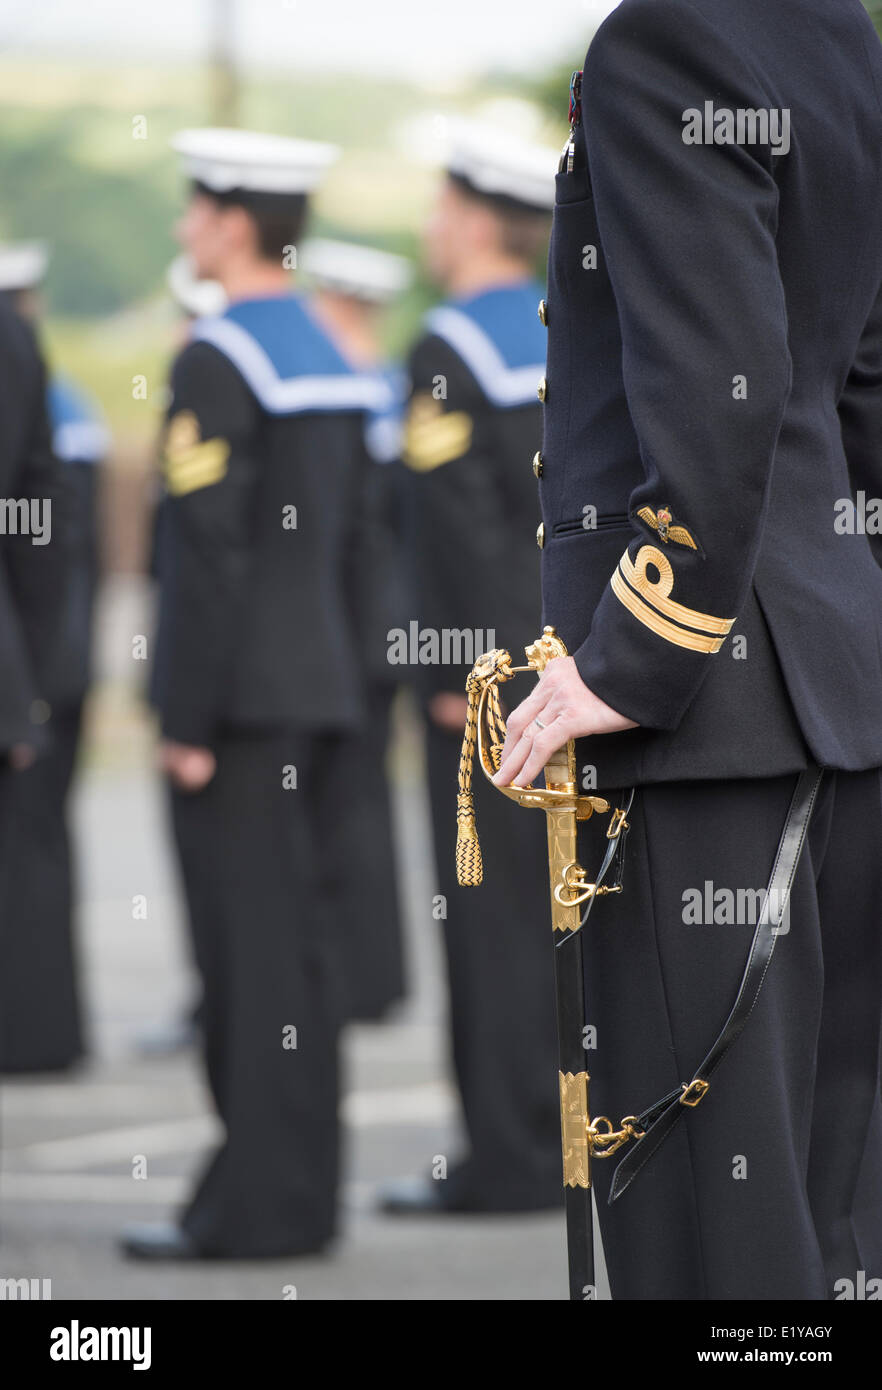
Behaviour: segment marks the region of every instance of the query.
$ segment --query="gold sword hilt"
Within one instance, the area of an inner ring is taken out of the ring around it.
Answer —
[[[490,781],[499,768],[506,730],[499,700],[499,686],[520,672],[533,671],[540,675],[550,661],[569,654],[553,627],[546,627],[540,637],[525,649],[526,666],[513,666],[508,652],[497,648],[479,657],[465,684],[469,702],[459,773],[459,791],[457,801],[457,875],[460,885],[475,886],[482,882],[483,874],[471,786],[472,770],[475,750],[484,776]],[[596,886],[588,882],[577,855],[577,823],[610,809],[610,803],[601,797],[579,794],[576,777],[575,743],[572,739],[550,757],[544,769],[545,788],[513,785],[495,788],[521,806],[545,810],[547,819],[552,921],[553,930],[572,931],[579,927],[579,906],[593,894]]]
[[[458,827],[456,853],[458,882],[465,886],[481,884],[483,875],[471,787],[474,752],[488,781],[498,772],[506,731],[499,699],[499,687],[519,672],[533,671],[540,675],[550,661],[569,654],[552,626],[544,628],[542,636],[525,649],[527,665],[515,668],[507,651],[498,648],[479,657],[467,679],[468,711],[459,771]],[[574,740],[570,739],[551,755],[544,769],[545,788],[510,786],[495,788],[519,805],[543,809],[546,814],[553,932],[574,933],[581,927],[580,905],[593,896],[620,890],[588,882],[577,855],[577,823],[612,809],[607,799],[578,793]],[[591,1188],[591,1157],[610,1157],[627,1141],[640,1138],[644,1132],[637,1116],[627,1115],[617,1129],[605,1115],[590,1119],[588,1104],[588,1071],[559,1072],[564,1187]],[[608,840],[616,840],[627,829],[626,808],[614,809],[606,834]]]

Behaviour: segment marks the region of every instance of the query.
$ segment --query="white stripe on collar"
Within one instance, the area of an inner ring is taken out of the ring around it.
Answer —
[[[265,409],[274,414],[288,414],[302,411],[381,410],[388,406],[390,398],[389,388],[381,379],[364,374],[346,373],[323,375],[305,375],[284,379],[280,377],[273,363],[253,335],[232,320],[220,317],[199,320],[194,326],[191,340],[206,342],[218,348],[233,363]]]
[[[453,347],[471,371],[488,398],[497,406],[508,407],[526,404],[537,400],[536,390],[546,365],[539,363],[517,368],[508,367],[491,338],[466,313],[448,306],[441,306],[427,312],[424,321],[426,327]]]
[[[62,462],[96,462],[108,452],[110,445],[109,433],[103,424],[96,421],[79,420],[63,422],[54,429],[52,437],[53,452]]]

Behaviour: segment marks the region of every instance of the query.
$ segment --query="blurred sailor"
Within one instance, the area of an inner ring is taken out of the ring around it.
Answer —
[[[473,658],[498,642],[517,656],[539,631],[539,568],[535,542],[536,498],[531,458],[541,442],[541,414],[535,388],[544,368],[545,334],[536,310],[542,291],[532,270],[547,245],[557,154],[479,124],[454,122],[444,178],[424,237],[428,268],[450,297],[427,315],[410,359],[411,389],[403,455],[410,479],[408,527],[418,630],[434,634],[441,659],[415,667],[426,710],[428,767],[439,885],[449,971],[453,1058],[467,1130],[468,1150],[440,1182],[425,1177],[391,1184],[381,1196],[385,1210],[396,1213],[535,1209],[561,1204],[561,1163],[555,1077],[557,1069],[551,958],[547,933],[546,846],[541,824],[487,788],[475,788],[487,878],[494,884],[491,914],[485,898],[455,884],[455,784],[466,710],[465,681]]]
[[[159,539],[160,611],[152,694],[161,718],[160,760],[169,782],[174,823],[204,994],[201,1020],[209,1082],[226,1133],[181,1217],[174,1225],[131,1229],[123,1242],[128,1253],[145,1258],[286,1256],[322,1250],[335,1234],[338,1168],[337,993],[329,952],[333,932],[324,877],[328,848],[317,843],[328,762],[335,757],[341,734],[357,726],[364,713],[348,583],[368,464],[363,445],[364,416],[386,393],[376,378],[356,374],[330,340],[289,278],[310,193],[338,152],[331,146],[242,130],[185,130],[173,140],[193,187],[178,233],[199,277],[219,280],[229,301],[223,315],[198,320],[174,366],[163,459],[166,485]]]
[[[15,778],[11,797],[12,819],[2,847],[6,863],[3,908],[5,947],[0,975],[0,1070],[14,1072],[62,1070],[77,1061],[85,1051],[73,925],[72,867],[67,808],[81,728],[83,705],[90,679],[92,615],[98,570],[98,467],[108,450],[108,435],[96,406],[67,378],[54,373],[47,388],[53,452],[63,464],[67,517],[67,578],[63,598],[58,596],[60,623],[43,656],[46,688],[52,700],[36,704],[40,719],[48,721],[49,738],[45,752]],[[42,243],[19,243],[0,249],[0,291],[20,317],[33,324],[40,315],[40,288],[49,258]]]
[[[362,578],[358,586],[358,628],[366,675],[368,718],[366,729],[348,739],[343,761],[351,791],[338,813],[342,818],[346,905],[340,915],[338,934],[345,977],[348,983],[347,1015],[358,1020],[378,1019],[406,990],[387,763],[394,700],[403,669],[388,662],[388,633],[406,621],[407,604],[402,547],[400,446],[406,379],[402,368],[383,360],[380,338],[383,311],[411,283],[411,265],[402,257],[367,246],[323,238],[305,241],[298,265],[311,283],[313,308],[340,349],[356,370],[381,373],[390,388],[387,400],[366,419],[366,443],[375,467],[370,470],[368,509],[362,543]]]
[[[222,286],[217,281],[198,277],[191,256],[183,252],[170,263],[166,273],[166,285],[172,300],[181,317],[176,336],[179,351],[188,340],[194,323],[201,318],[222,314],[227,306],[227,298]],[[136,1052],[144,1057],[162,1057],[185,1051],[197,1044],[199,1037],[200,998],[198,989],[193,999],[170,1018],[150,1023],[139,1031],[135,1039]],[[154,524],[150,565],[150,577],[158,581],[158,558],[157,553],[158,525]],[[159,522],[164,485],[161,475],[155,479],[154,522]]]

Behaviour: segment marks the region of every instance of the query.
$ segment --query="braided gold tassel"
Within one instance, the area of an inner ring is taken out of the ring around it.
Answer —
[[[457,880],[460,886],[479,886],[483,880],[483,870],[481,850],[477,833],[472,791],[458,793],[457,799],[457,825],[456,862]]]
[[[476,825],[473,794],[471,788],[477,726],[477,713],[480,696],[481,684],[473,672],[469,676],[466,687],[468,698],[467,715],[458,773],[456,863],[457,881],[460,886],[479,886],[483,880],[483,866]]]

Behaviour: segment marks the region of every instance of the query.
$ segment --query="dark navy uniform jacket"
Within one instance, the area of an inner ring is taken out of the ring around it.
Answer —
[[[51,657],[55,706],[75,706],[83,699],[89,684],[91,665],[92,615],[99,568],[98,515],[100,467],[109,449],[109,435],[96,404],[66,377],[55,373],[48,385],[48,405],[54,454],[64,466],[68,514],[68,574],[63,604],[63,622]]]
[[[55,697],[49,664],[56,644],[68,561],[67,511],[62,471],[52,452],[46,401],[45,369],[32,331],[0,297],[0,497],[6,505],[0,540],[0,759],[15,743],[43,744],[45,715],[39,711],[41,705]],[[12,524],[10,507],[19,500],[38,505],[37,522],[49,520],[48,544],[33,544],[34,536],[30,531],[23,533],[17,520]]]
[[[359,375],[349,367],[309,311],[308,302],[298,292],[233,303],[221,317],[198,320],[172,371],[172,396],[164,442],[166,490],[156,540],[161,609],[152,690],[165,736],[187,743],[211,744],[225,728],[345,729],[360,723],[363,705],[353,613],[354,570],[368,463],[364,440],[364,415],[385,400],[387,388],[377,376]]]
[[[547,383],[540,496],[545,535],[542,570],[545,621],[556,625],[589,688],[643,728],[583,741],[579,759],[598,768],[598,784],[781,774],[815,761],[844,770],[882,765],[882,576],[878,537],[837,527],[843,504],[860,491],[882,498],[882,47],[858,0],[626,0],[597,32],[586,56],[573,172],[559,171],[549,263]],[[789,112],[789,146],[756,143],[757,111],[778,112],[768,130],[783,132]],[[721,142],[685,143],[686,113],[707,117],[705,102],[714,106],[705,125]],[[727,112],[745,112],[740,143],[727,140]]]
[[[406,370],[394,363],[386,363],[377,370],[388,387],[388,398],[368,413],[365,422],[365,441],[372,466],[369,470],[366,513],[358,596],[359,635],[369,680],[374,685],[393,686],[408,679],[408,671],[389,662],[389,631],[405,627],[413,612],[407,576],[403,465],[401,459],[405,405],[409,388]]]
[[[540,611],[538,554],[535,544],[537,517],[535,481],[529,464],[541,441],[541,410],[536,397],[536,382],[543,369],[546,341],[536,310],[540,286],[526,279],[451,300],[429,311],[409,361],[411,384],[403,458],[408,468],[408,538],[414,581],[412,618],[418,618],[422,630],[488,633],[486,644],[509,647],[517,659],[537,634]],[[425,694],[444,691],[464,692],[469,663],[419,666],[413,672]],[[455,641],[449,647],[450,657],[458,654]]]

